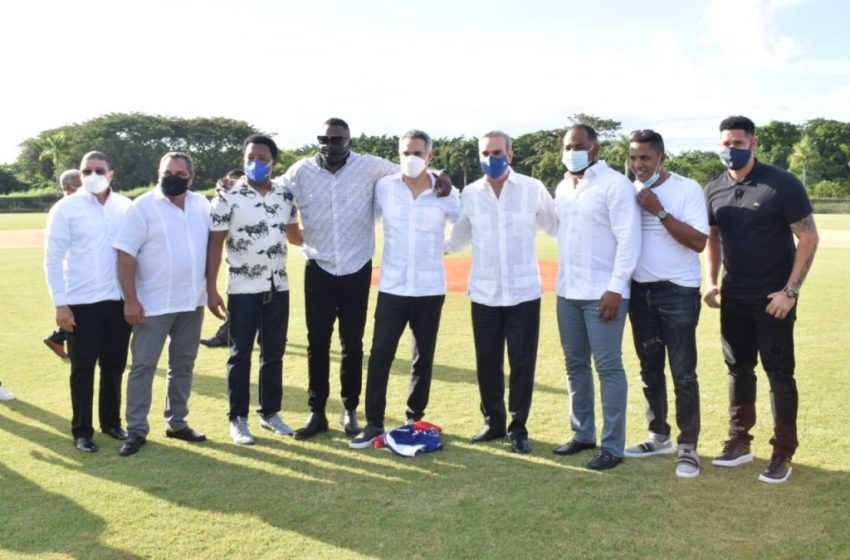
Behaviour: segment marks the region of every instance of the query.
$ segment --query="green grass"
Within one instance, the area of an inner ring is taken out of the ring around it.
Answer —
[[[850,547],[850,443],[847,436],[850,305],[845,294],[850,264],[850,248],[822,248],[803,291],[797,330],[800,444],[789,484],[773,486],[755,480],[770,454],[771,417],[766,379],[761,372],[754,463],[727,471],[707,464],[724,438],[727,414],[726,376],[720,353],[717,311],[703,308],[699,331],[703,475],[691,481],[675,478],[673,456],[629,461],[609,473],[595,473],[582,468],[589,456],[558,458],[550,450],[568,439],[568,397],[551,293],[544,296],[536,389],[529,427],[534,452],[529,456],[513,455],[505,442],[471,446],[467,438],[481,428],[467,296],[451,293],[445,306],[427,419],[445,426],[445,450],[411,459],[397,458],[385,450],[351,451],[337,428],[309,443],[276,438],[254,428],[259,444],[245,449],[231,444],[227,432],[224,368],[226,350],[200,349],[189,421],[211,438],[205,445],[191,445],[164,438],[161,414],[164,399],[162,370],[155,381],[151,441],[138,455],[125,460],[117,455],[119,444],[98,433],[101,452],[88,457],[72,449],[69,431],[68,367],[44,347],[40,341],[52,328],[52,310],[41,273],[40,249],[0,249],[0,307],[7,318],[0,327],[1,380],[19,399],[0,406],[0,558],[486,558],[846,558]],[[301,255],[291,254],[292,306],[285,370],[284,418],[294,426],[306,421],[306,352]],[[636,362],[627,331],[624,354],[629,382],[628,442],[641,438],[646,430]],[[388,401],[388,425],[402,423],[409,364],[409,338],[404,338],[392,373]],[[540,253],[554,257],[554,242],[543,238]],[[328,407],[333,421],[341,410],[335,395]],[[203,332],[210,335],[219,323],[208,316]],[[850,216],[829,225],[850,230]],[[339,394],[338,380],[332,374],[332,395]],[[19,227],[39,227],[24,219]],[[371,318],[365,341],[371,341]]]
[[[8,230],[31,229],[41,229],[46,226],[47,218],[47,213],[0,213],[0,231]]]

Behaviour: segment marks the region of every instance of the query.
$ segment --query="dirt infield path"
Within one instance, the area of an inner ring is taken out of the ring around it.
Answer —
[[[470,260],[467,258],[446,258],[445,263],[448,292],[458,292],[465,293],[467,290],[467,285],[470,269]],[[558,267],[557,263],[549,261],[542,261],[539,263],[544,292],[555,292]],[[379,281],[380,271],[380,267],[374,267],[372,273],[372,285],[377,286]]]

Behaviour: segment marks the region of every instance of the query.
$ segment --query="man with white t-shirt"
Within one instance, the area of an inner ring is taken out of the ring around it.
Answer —
[[[677,476],[691,478],[699,475],[700,465],[696,450],[700,428],[700,401],[696,367],[697,361],[696,332],[700,311],[700,253],[707,243],[708,220],[704,194],[697,182],[667,171],[664,167],[665,154],[662,136],[653,130],[639,130],[632,133],[630,140],[630,162],[636,177],[637,203],[641,208],[642,243],[640,257],[632,278],[629,314],[636,352],[640,362],[649,431],[647,440],[625,449],[626,457],[644,457],[675,452],[670,436],[671,428],[667,421],[668,406],[664,372],[666,352],[669,360],[676,398],[676,419],[679,430]]]
[[[167,338],[169,339],[165,405],[166,437],[191,442],[203,442],[207,437],[189,427],[186,421],[194,367],[199,345],[204,309],[207,300],[205,274],[210,204],[203,195],[188,190],[195,176],[193,162],[186,153],[169,152],[160,160],[158,186],[135,200],[113,245],[118,251],[118,271],[125,299],[124,316],[133,327],[132,364],[127,383],[127,420],[129,436],[119,452],[120,456],[134,455],[145,444],[150,428],[147,418],[151,406],[153,381],[158,363]]]
[[[363,431],[351,440],[349,447],[357,449],[367,447],[383,434],[388,377],[400,338],[409,323],[412,332],[413,354],[406,415],[409,421],[420,420],[428,403],[433,362],[442,307],[445,299],[446,283],[443,261],[443,246],[447,221],[455,222],[459,211],[459,196],[456,188],[446,197],[437,197],[434,187],[435,179],[426,169],[433,157],[432,141],[429,135],[420,130],[410,130],[399,139],[400,172],[380,179],[375,186],[375,214],[383,219],[384,242],[373,339],[368,366],[366,390],[366,412],[367,424]]]
[[[448,252],[457,252],[472,244],[472,265],[469,283],[477,375],[485,425],[482,431],[471,438],[473,443],[491,441],[509,435],[514,453],[531,452],[526,425],[531,406],[538,345],[542,288],[536,249],[537,230],[555,236],[558,222],[552,197],[540,181],[517,173],[510,167],[513,156],[511,137],[500,131],[490,131],[479,137],[479,159],[484,176],[464,188],[461,200],[461,213],[445,246]],[[506,430],[504,355],[506,345],[510,370],[508,412],[512,420]]]

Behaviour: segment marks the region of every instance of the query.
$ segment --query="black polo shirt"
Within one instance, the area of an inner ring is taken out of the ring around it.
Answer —
[[[792,268],[796,249],[790,225],[812,214],[812,207],[804,187],[794,175],[775,166],[757,162],[745,179],[737,182],[726,170],[706,186],[705,192],[709,215],[709,224],[719,227],[722,238],[724,274],[721,289],[721,296],[746,297],[761,297],[784,288]]]

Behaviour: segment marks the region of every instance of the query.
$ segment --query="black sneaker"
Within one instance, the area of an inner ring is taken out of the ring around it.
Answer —
[[[716,466],[727,467],[735,467],[753,461],[753,456],[750,450],[750,443],[740,439],[731,439],[724,442],[724,446],[722,452],[712,460],[712,464]]]
[[[368,424],[367,425],[364,430],[355,436],[348,444],[351,449],[361,449],[369,447],[374,444],[372,443],[384,434],[384,429]]]
[[[790,462],[790,458],[781,454],[774,452],[769,463],[764,469],[759,476],[760,481],[773,484],[782,483],[786,482],[792,474],[792,468]]]
[[[588,463],[587,463],[586,468],[593,470],[607,470],[612,469],[618,465],[623,461],[623,458],[615,456],[606,449],[602,449],[597,456]]]

